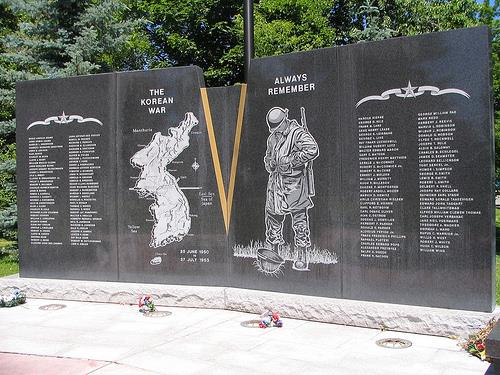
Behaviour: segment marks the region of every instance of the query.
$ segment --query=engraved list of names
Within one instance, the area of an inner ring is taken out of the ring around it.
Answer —
[[[73,245],[86,246],[92,243],[101,243],[98,233],[103,214],[98,207],[97,200],[102,191],[100,176],[101,162],[99,154],[99,148],[101,134],[97,133],[71,135],[53,134],[45,136],[30,137],[28,142],[29,162],[30,245]],[[69,226],[61,225],[69,221]]]
[[[30,243],[34,245],[62,245],[62,239],[56,234],[54,222],[60,214],[60,207],[56,199],[57,193],[61,186],[63,162],[56,157],[58,150],[63,148],[63,145],[55,143],[53,135],[43,137],[30,137],[28,141],[29,163],[29,185]]]
[[[480,215],[481,211],[465,208],[474,202],[474,198],[462,196],[458,187],[452,183],[453,172],[460,162],[460,152],[454,146],[457,130],[457,125],[455,119],[457,115],[456,111],[450,111],[418,113],[418,156],[419,178],[419,239],[421,252],[438,253],[446,253],[450,248],[451,241],[460,235],[460,226],[466,215]]]
[[[394,212],[395,206],[400,205],[403,200],[399,186],[393,177],[394,170],[402,168],[407,156],[400,150],[397,140],[393,137],[393,132],[385,122],[384,116],[374,116],[358,117],[359,174],[360,194],[360,246],[361,256],[367,258],[388,258],[390,253],[400,251],[401,241],[406,238],[404,234],[396,233]]]
[[[383,115],[378,115],[358,117],[359,182],[360,190],[360,256],[366,258],[389,258],[389,254],[400,251],[402,240],[406,238],[406,233],[398,233],[395,229],[403,226],[398,222],[403,216],[393,214],[398,205],[406,200],[417,200],[418,218],[414,228],[418,230],[419,251],[427,253],[446,253],[452,245],[452,241],[462,235],[462,225],[466,216],[482,214],[480,210],[474,209],[474,198],[463,195],[454,172],[460,167],[461,157],[460,151],[456,145],[457,131],[457,111],[447,110],[438,112],[421,112],[413,115],[415,127],[409,130],[408,136],[415,131],[417,143],[412,143],[403,150]],[[412,181],[416,184],[418,196],[414,197],[400,190],[400,178]],[[404,162],[409,159],[417,161],[410,164]],[[418,172],[409,166],[416,165]],[[395,169],[400,171],[395,178]]]
[[[96,195],[100,190],[100,182],[96,177],[96,171],[101,170],[100,160],[100,156],[96,153],[96,149],[100,134],[85,134],[81,135],[69,135],[69,192],[70,196],[69,200],[70,212],[70,245],[87,245],[90,243],[100,243],[101,240],[93,237],[93,229],[102,218],[95,207]]]

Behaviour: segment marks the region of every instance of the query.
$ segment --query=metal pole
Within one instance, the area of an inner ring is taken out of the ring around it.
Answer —
[[[248,82],[250,61],[254,56],[254,21],[253,4],[253,0],[244,0],[244,80],[246,84]]]

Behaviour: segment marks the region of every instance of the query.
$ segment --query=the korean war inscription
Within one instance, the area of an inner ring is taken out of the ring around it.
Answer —
[[[229,286],[333,297],[474,310],[492,311],[494,292],[493,136],[489,68],[489,36],[486,28],[475,28],[251,60],[248,86],[205,89],[201,69],[190,67],[23,83],[18,86],[18,165],[21,274],[31,276]]]
[[[120,280],[193,284],[221,284],[225,279],[226,250],[226,235],[211,150],[215,143],[210,141],[200,89],[204,86],[202,73],[199,68],[188,67],[145,72],[118,73],[117,89],[118,101],[118,220]]]

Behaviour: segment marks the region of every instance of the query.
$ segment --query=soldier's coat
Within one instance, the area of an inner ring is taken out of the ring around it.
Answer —
[[[315,159],[319,154],[318,146],[311,134],[294,120],[284,120],[288,121],[288,125],[284,130],[278,129],[274,130],[268,137],[266,155],[264,159],[266,170],[270,173],[267,187],[266,210],[274,214],[283,215],[295,211],[313,207],[313,203],[308,192],[307,169],[307,163]]]

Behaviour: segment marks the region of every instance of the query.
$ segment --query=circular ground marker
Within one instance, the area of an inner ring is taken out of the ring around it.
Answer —
[[[258,320],[247,320],[249,321],[245,321],[241,322],[241,326],[245,327],[246,328],[259,328],[259,323],[262,321]]]
[[[385,348],[398,349],[403,349],[408,348],[412,346],[412,342],[411,341],[399,338],[385,338],[387,339],[383,339],[376,341],[377,345]]]
[[[165,317],[170,315],[173,313],[166,311],[149,311],[144,313],[144,316],[149,317]]]
[[[47,304],[49,305],[44,305],[39,307],[40,310],[59,310],[67,307],[63,304]]]

